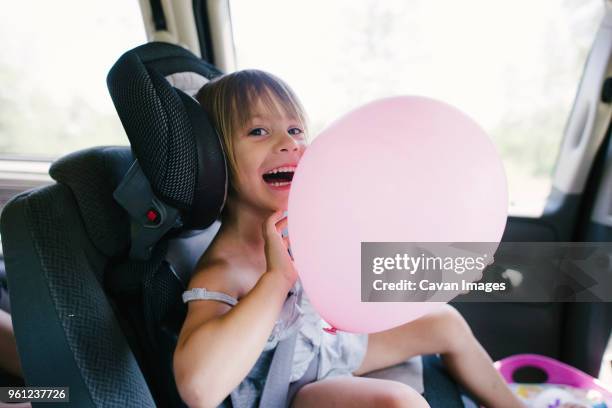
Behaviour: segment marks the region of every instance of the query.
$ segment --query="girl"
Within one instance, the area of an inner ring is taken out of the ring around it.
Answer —
[[[276,77],[258,70],[245,70],[222,76],[204,85],[196,97],[221,136],[229,165],[230,181],[227,201],[222,216],[222,225],[212,244],[202,256],[183,299],[190,302],[174,356],[174,371],[180,396],[192,407],[213,407],[218,405],[238,386],[241,393],[252,396],[251,405],[257,405],[271,354],[278,341],[297,330],[298,334],[291,376],[292,382],[300,378],[314,358],[318,358],[317,380],[302,387],[293,398],[292,407],[429,407],[421,395],[403,383],[389,380],[359,377],[365,373],[400,363],[415,355],[440,353],[448,369],[456,380],[488,407],[514,408],[523,406],[509,389],[459,313],[449,306],[442,310],[396,328],[372,334],[327,333],[322,330],[325,325],[304,296],[300,306],[295,300],[301,289],[290,254],[288,237],[281,234],[288,224],[284,215],[293,173],[307,145],[306,117],[298,99],[286,84]]]

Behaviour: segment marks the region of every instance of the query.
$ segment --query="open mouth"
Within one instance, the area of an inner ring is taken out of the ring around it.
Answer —
[[[262,176],[264,181],[269,185],[275,187],[281,187],[290,185],[295,171],[295,166],[283,166],[271,170],[266,173]]]

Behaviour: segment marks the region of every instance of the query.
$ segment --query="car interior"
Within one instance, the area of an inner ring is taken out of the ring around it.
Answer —
[[[237,25],[246,20],[251,6],[263,14],[250,14],[263,25],[278,24],[278,30],[287,30],[285,18],[262,18],[289,6],[266,1],[255,6],[233,0],[181,1],[159,0],[131,1],[135,14],[134,24],[147,35],[145,41],[114,44],[113,59],[106,61],[104,77],[86,75],[88,81],[102,82],[117,125],[121,134],[113,139],[87,140],[88,134],[78,134],[78,143],[57,154],[52,148],[28,155],[22,148],[45,136],[33,131],[35,139],[13,147],[2,139],[20,139],[7,118],[14,113],[0,113],[0,209],[2,308],[10,313],[24,378],[1,372],[2,386],[69,386],[70,403],[31,403],[35,406],[128,407],[186,407],[178,393],[172,369],[172,357],[187,308],[181,299],[196,263],[219,229],[219,214],[226,200],[228,176],[221,140],[193,96],[208,80],[239,68],[243,44],[252,26],[239,35]],[[524,153],[519,147],[539,138],[538,128],[526,126],[528,137],[512,135],[512,145],[501,153],[519,151],[518,156],[540,164],[552,150],[551,166],[543,171],[548,179],[539,212],[510,211],[502,242],[612,242],[612,1],[593,0],[588,9],[597,19],[580,22],[590,26],[588,47],[576,75],[562,84],[572,96],[563,115],[553,112],[560,124],[556,145],[537,145],[537,153]],[[607,302],[513,302],[500,300],[492,303],[453,302],[494,361],[521,353],[541,354],[568,364],[612,386],[612,304]],[[447,375],[440,357],[431,354],[366,376],[403,381],[421,391],[432,407],[464,407],[464,390]],[[364,30],[362,35],[373,39],[388,21],[384,16],[408,5],[364,3],[352,7],[368,9],[373,31]],[[281,406],[289,391],[287,382],[269,380],[260,406]],[[289,350],[278,347],[268,378],[283,378],[290,360]],[[280,43],[259,43],[262,52],[289,55]],[[537,382],[541,373],[528,370],[517,373],[516,382]],[[309,76],[310,64],[333,65],[337,62],[320,59],[297,68],[295,75]],[[256,67],[257,44],[250,44],[243,60]],[[308,6],[324,26],[325,2]],[[521,193],[532,188],[528,178],[508,185]],[[97,51],[95,47],[78,50],[78,59],[87,59]],[[503,270],[486,277],[494,282],[511,278]],[[354,78],[352,95],[359,94],[360,76]],[[236,408],[241,406],[236,394],[226,397]],[[317,89],[322,100],[335,90]],[[447,76],[453,76],[452,62],[446,61]],[[519,108],[528,111],[531,103],[523,99]],[[367,60],[354,60],[355,65],[369,67]],[[11,76],[0,74],[0,81],[11,82]],[[508,162],[508,173],[521,166]],[[550,2],[546,7],[561,7],[560,2]],[[320,45],[314,40],[309,46],[316,50]],[[87,12],[72,2],[75,11]],[[373,60],[382,57],[373,50]],[[389,90],[380,88],[380,98]]]

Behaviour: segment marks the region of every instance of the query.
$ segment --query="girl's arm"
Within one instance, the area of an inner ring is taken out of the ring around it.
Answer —
[[[232,308],[219,302],[190,302],[187,318],[181,331],[174,355],[174,371],[177,387],[182,398],[190,407],[212,407],[216,406],[244,379],[255,363],[262,351],[278,317],[289,291],[295,282],[297,275],[287,252],[287,248],[277,229],[281,228],[277,223],[282,214],[275,213],[264,225],[267,268],[251,291],[246,295]],[[211,277],[228,276],[228,272],[223,265],[218,265],[201,276]],[[215,290],[219,289],[219,280],[216,280]]]

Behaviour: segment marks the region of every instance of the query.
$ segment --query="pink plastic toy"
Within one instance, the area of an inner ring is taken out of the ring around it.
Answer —
[[[599,380],[571,366],[548,357],[534,354],[522,354],[508,357],[494,363],[496,367],[508,383],[514,383],[513,374],[519,369],[529,367],[534,367],[543,371],[547,377],[545,384],[556,384],[568,386],[591,392],[599,393],[609,407],[612,403],[612,389],[605,385]]]

